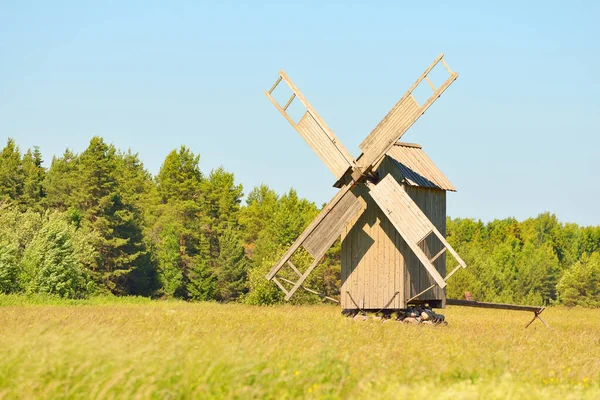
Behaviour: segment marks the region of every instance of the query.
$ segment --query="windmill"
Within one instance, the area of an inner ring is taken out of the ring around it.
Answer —
[[[415,122],[457,78],[458,74],[450,70],[441,53],[359,146],[362,152],[355,160],[282,69],[275,84],[265,94],[273,104],[310,146],[333,174],[336,180],[333,186],[340,189],[297,239],[266,276],[284,292],[287,302],[304,282],[336,240],[342,236],[342,271],[341,305],[344,310],[393,310],[406,309],[409,304],[426,304],[436,307],[444,307],[446,281],[459,269],[467,266],[445,239],[446,203],[446,190],[454,191],[454,187],[424,153],[420,145],[397,142]],[[282,80],[293,93],[283,107],[271,96]],[[427,75],[441,62],[448,75],[447,79],[437,88]],[[312,256],[312,262],[303,270],[292,263],[292,258],[302,248]],[[426,82],[432,90],[430,97],[420,105],[412,93],[422,82]],[[297,98],[305,110],[299,121],[295,121],[287,112],[290,105]],[[458,266],[444,277],[446,270],[445,257],[440,257],[447,251],[457,260]],[[296,277],[295,281],[288,279],[290,274]]]

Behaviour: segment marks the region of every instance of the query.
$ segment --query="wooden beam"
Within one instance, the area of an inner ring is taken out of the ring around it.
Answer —
[[[452,74],[453,73],[446,62],[442,59],[441,61],[444,66],[449,74]]]
[[[291,257],[309,235],[316,229],[319,224],[331,211],[338,203],[345,194],[353,187],[352,182],[342,187],[329,203],[317,216],[311,223],[302,233],[274,267],[270,271],[265,277],[270,281],[281,268]]]
[[[290,260],[288,260],[287,263],[300,278],[303,275],[300,272]]]
[[[444,55],[442,52],[432,63],[425,71],[415,82],[410,88],[408,91],[409,93],[413,91],[419,84],[439,62],[443,59]]]
[[[296,123],[277,102],[271,95],[269,92],[265,91],[265,94],[272,103],[280,112],[292,126],[296,129],[297,129],[297,125]]]
[[[279,288],[287,295],[288,292],[284,287],[277,279],[277,278],[274,277],[272,280],[276,283]]]
[[[460,269],[463,267],[460,265],[458,265],[455,269],[450,272],[444,279],[447,281],[452,275]]]
[[[339,151],[348,162],[349,164],[353,163],[354,159],[352,156],[337,138],[321,117],[315,110],[302,93],[295,85],[282,69],[279,74],[281,78],[285,81],[292,91],[305,107],[309,113],[313,116],[317,123],[322,129],[331,141],[335,144]]]
[[[431,264],[432,263],[447,250],[446,247],[442,247],[442,248],[434,257],[430,259]]]
[[[463,306],[480,308],[499,309],[511,310],[536,312],[541,313],[546,307],[531,306],[525,305],[517,305],[500,303],[482,302],[470,300],[451,299],[447,299],[446,302],[447,305]]]
[[[338,300],[320,293],[316,291],[301,285],[300,287],[305,290],[309,292],[317,295],[322,298],[338,303],[340,302]],[[279,278],[284,281],[293,285],[295,283],[282,277]]]
[[[286,111],[289,106],[292,102],[296,96],[295,93],[291,93],[293,94],[291,95],[288,101],[283,108],[284,111]]]
[[[425,76],[425,79],[433,91],[436,92],[437,90],[437,89],[430,79],[429,78],[428,76]]]
[[[270,95],[273,92],[280,82],[281,82],[282,78],[283,77],[279,76],[275,83],[273,85],[268,92]]]
[[[463,268],[467,267],[466,263],[461,258],[443,236],[437,229],[437,228],[433,227],[433,231],[434,233],[442,243],[454,257],[457,261]]]
[[[315,258],[314,260],[308,268],[302,275],[286,295],[285,300],[288,301],[291,297],[298,289],[306,279],[308,276],[317,265],[321,259],[322,255],[318,258]]]

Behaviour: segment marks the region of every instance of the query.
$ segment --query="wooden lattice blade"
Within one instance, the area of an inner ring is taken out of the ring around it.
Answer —
[[[280,79],[270,91],[266,91],[265,94],[274,105],[316,153],[338,180],[353,166],[354,160],[352,156],[306,99],[300,91],[289,78],[284,71],[280,71]],[[280,80],[283,80],[289,87],[293,94],[288,103],[282,108],[271,95]],[[297,122],[292,119],[286,111],[289,104],[296,98],[299,100],[306,110],[301,119]]]
[[[419,243],[435,230],[438,231],[435,227],[418,206],[391,175],[388,175],[375,185],[371,184],[367,184],[370,190],[369,194],[381,209],[404,240],[440,288],[446,287],[446,282],[420,247]]]
[[[412,95],[413,90],[425,79],[429,73],[443,58],[443,53],[430,65],[407,92],[374,129],[359,146],[363,154],[357,159],[357,163],[360,169],[367,172],[404,134],[417,120],[441,95],[457,78],[459,74],[451,72],[444,61],[444,65],[449,73],[449,77],[440,87],[435,89],[429,99],[424,104],[419,105]]]
[[[302,284],[331,246],[350,222],[358,217],[365,210],[365,202],[350,190],[351,186],[347,185],[342,188],[336,195],[303,232],[278,262],[265,277],[269,280],[272,280],[298,249],[302,245],[312,256],[314,260],[298,279],[293,288],[286,293],[286,300],[288,300]]]

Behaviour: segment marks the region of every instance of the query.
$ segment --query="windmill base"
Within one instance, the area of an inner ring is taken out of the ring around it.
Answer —
[[[347,317],[366,320],[370,317],[383,320],[393,320],[407,323],[418,324],[420,323],[438,325],[448,325],[443,315],[435,313],[429,306],[417,305],[403,309],[393,309],[375,310],[365,309],[361,310],[357,309],[346,309],[342,310],[342,315]]]

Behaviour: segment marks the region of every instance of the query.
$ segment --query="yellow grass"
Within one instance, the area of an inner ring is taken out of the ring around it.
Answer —
[[[336,306],[301,306],[255,307],[241,305],[189,304],[178,302],[143,302],[136,304],[37,305],[11,305],[0,307],[0,398],[171,399],[178,398],[416,398],[465,399],[600,398],[600,310],[552,308],[542,314],[555,330],[550,331],[537,320],[527,331],[523,329],[531,313],[449,307],[442,311],[450,322],[448,326],[416,326],[394,322],[358,321],[342,317]]]

